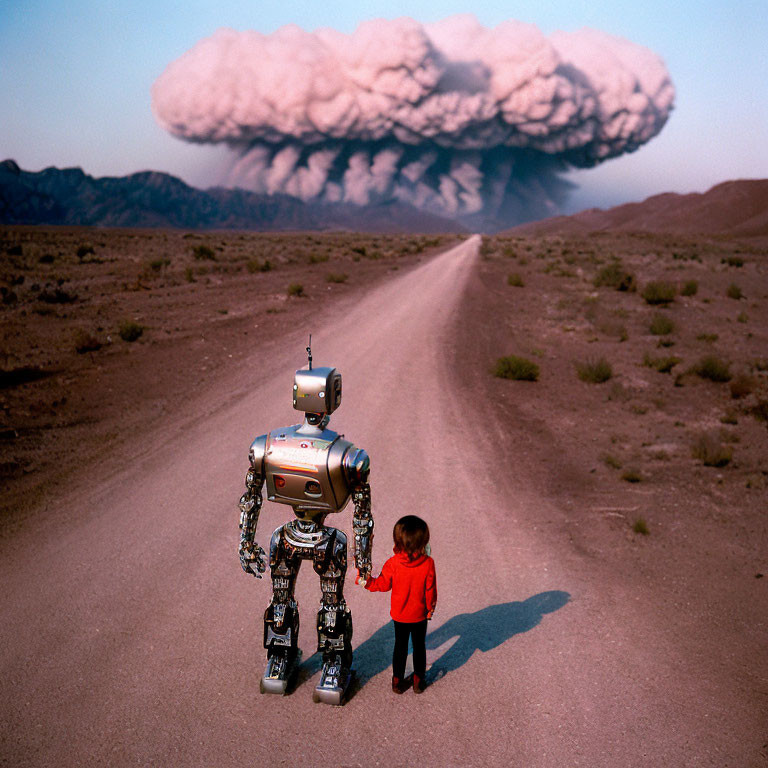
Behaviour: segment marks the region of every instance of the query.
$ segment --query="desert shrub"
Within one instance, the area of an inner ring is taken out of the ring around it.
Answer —
[[[621,475],[621,479],[627,482],[633,483],[637,483],[642,480],[642,476],[640,472],[636,469],[632,468],[627,468]]]
[[[6,248],[6,253],[9,255],[14,255],[19,256],[23,255],[23,248],[21,244],[14,244]]]
[[[351,248],[351,251],[361,256],[366,256],[367,252],[366,247],[364,246],[356,246]]]
[[[592,383],[602,383],[610,379],[613,376],[611,364],[603,358],[595,360],[590,360],[576,364],[577,374],[579,379],[585,382]]]
[[[661,314],[655,314],[652,319],[650,325],[650,332],[654,335],[667,335],[673,332],[675,326],[673,320],[665,315]]]
[[[248,261],[246,265],[247,271],[252,274],[259,272],[268,272],[273,269],[273,265],[268,259],[262,262],[257,258]]]
[[[738,267],[742,267],[744,264],[744,259],[738,256],[729,256],[721,261],[729,266]]]
[[[644,366],[652,368],[661,373],[670,373],[674,367],[676,365],[680,362],[680,358],[673,356],[656,358],[646,353],[644,357],[643,364]]]
[[[92,244],[88,243],[84,243],[79,245],[76,251],[77,258],[81,261],[89,254],[95,254],[95,250]]]
[[[738,419],[736,411],[732,409],[728,409],[720,418],[720,422],[724,424],[733,425],[738,424]]]
[[[732,282],[728,287],[726,291],[727,297],[736,300],[740,300],[743,296],[742,292],[739,286]]]
[[[756,404],[750,409],[749,413],[757,419],[761,421],[768,421],[768,400],[764,399],[759,399]]]
[[[40,256],[38,260],[39,264],[48,264],[53,263],[55,258],[53,254],[47,253]]]
[[[212,248],[205,244],[201,244],[193,247],[193,256],[195,260],[215,260],[215,254]]]
[[[159,258],[148,261],[148,265],[151,271],[156,272],[160,272],[163,268],[170,265],[170,258]]]
[[[537,364],[522,357],[512,355],[501,357],[497,360],[493,375],[502,378],[515,380],[534,381],[538,380],[540,370]]]
[[[690,280],[685,282],[681,290],[681,295],[686,296],[692,296],[697,294],[698,290],[698,282],[695,280]]]
[[[611,454],[604,454],[602,459],[605,465],[613,469],[621,469],[623,465],[620,459]]]
[[[755,382],[753,378],[746,374],[743,373],[738,375],[731,381],[729,386],[732,398],[739,399],[747,396],[754,390]]]
[[[644,518],[641,517],[636,519],[633,525],[632,530],[636,533],[643,535],[649,535],[650,531],[647,523]]]
[[[194,274],[193,271],[192,267],[186,267],[185,270],[185,280],[190,283],[195,282]]]
[[[328,262],[329,258],[328,254],[312,253],[308,259],[308,264],[314,264]]]
[[[643,299],[650,305],[665,305],[671,303],[674,299],[676,292],[675,286],[671,283],[663,281],[653,281],[646,284],[642,292]]]
[[[345,273],[329,273],[326,278],[327,282],[331,283],[340,284],[345,283],[349,276]]]
[[[748,315],[743,311],[741,312],[740,312],[736,319],[737,319],[737,322],[742,323],[747,323],[748,321]]]
[[[666,338],[662,338],[657,341],[657,347],[662,348],[667,348],[675,345],[675,342],[671,339]]]
[[[702,378],[719,383],[724,383],[730,381],[732,377],[729,368],[731,364],[713,355],[709,355],[700,359],[698,363],[694,366],[693,371]]]
[[[76,352],[82,354],[93,351],[98,351],[102,346],[101,342],[89,332],[82,329],[77,329],[75,333],[74,343]]]
[[[50,286],[46,286],[38,295],[38,300],[50,304],[62,304],[75,302],[77,298],[76,294],[70,293],[59,286],[54,288]]]
[[[508,275],[507,282],[508,286],[520,287],[524,287],[524,282],[522,276],[518,273],[512,273]]]
[[[144,330],[143,326],[133,321],[128,320],[121,322],[119,329],[119,335],[121,339],[127,342],[133,342],[142,336]]]
[[[691,447],[691,451],[693,458],[700,460],[705,466],[720,467],[727,465],[732,460],[733,450],[731,446],[724,446],[716,435],[712,434],[700,434],[694,440]]]
[[[303,285],[298,283],[291,283],[287,289],[287,296],[301,297],[305,296],[304,289]]]
[[[716,342],[719,338],[718,334],[709,334],[703,333],[696,336],[697,340],[712,343]]]
[[[599,270],[593,281],[594,287],[611,287],[621,291],[634,291],[636,288],[636,280],[633,274],[625,270],[620,261],[614,261]]]

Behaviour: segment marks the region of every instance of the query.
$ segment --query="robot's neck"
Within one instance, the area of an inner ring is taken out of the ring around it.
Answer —
[[[297,434],[308,436],[318,437],[323,433],[329,422],[329,416],[327,415],[317,424],[310,424],[305,416],[303,424],[296,431]]]

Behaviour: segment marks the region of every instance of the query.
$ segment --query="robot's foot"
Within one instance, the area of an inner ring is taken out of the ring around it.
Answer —
[[[338,706],[342,705],[350,687],[353,677],[353,672],[348,668],[338,658],[332,661],[328,661],[323,664],[320,680],[313,693],[313,700],[316,704],[320,702]]]
[[[282,695],[286,694],[298,668],[301,657],[301,650],[293,654],[273,654],[268,660],[264,675],[260,682],[260,693],[265,694],[275,694]]]

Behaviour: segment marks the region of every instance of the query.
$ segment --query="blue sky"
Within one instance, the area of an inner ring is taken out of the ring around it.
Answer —
[[[768,178],[768,14],[764,0],[701,2],[573,0],[468,3],[449,0],[426,2],[355,2],[340,0],[328,6],[315,0],[264,2],[187,0],[119,2],[115,0],[0,0],[0,101],[4,106],[0,132],[0,158],[13,157],[24,169],[37,170],[50,165],[79,166],[92,175],[120,175],[150,168],[172,173],[202,188],[217,182],[222,150],[186,144],[166,134],[155,122],[150,109],[150,86],[168,63],[221,26],[270,32],[291,22],[308,30],[327,25],[349,33],[362,21],[379,17],[409,16],[427,23],[455,13],[473,12],[487,26],[512,18],[536,24],[545,34],[588,26],[622,36],[652,49],[664,59],[677,89],[676,108],[661,134],[637,152],[568,176],[578,185],[568,209],[611,205],[666,191],[701,191],[730,178]]]

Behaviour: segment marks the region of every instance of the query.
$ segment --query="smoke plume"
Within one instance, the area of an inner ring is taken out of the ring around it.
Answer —
[[[309,33],[291,24],[269,35],[220,29],[170,64],[152,87],[153,110],[161,126],[188,142],[225,143],[234,153],[227,183],[267,194],[283,193],[308,200],[367,204],[394,199],[480,227],[495,228],[556,213],[571,186],[562,175],[571,167],[584,168],[636,149],[660,132],[672,109],[674,89],[664,64],[651,50],[590,28],[546,37],[533,25],[510,20],[488,30],[472,16],[455,16],[428,26],[407,18],[365,22],[351,36],[326,28]]]

